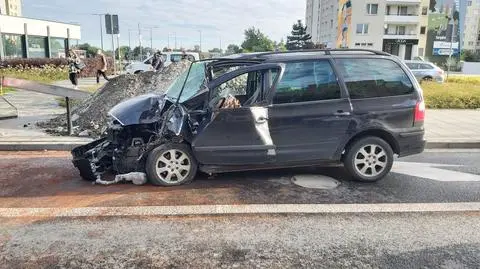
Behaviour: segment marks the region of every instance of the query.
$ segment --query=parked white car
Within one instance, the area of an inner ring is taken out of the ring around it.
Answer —
[[[152,63],[153,55],[142,62],[134,62],[130,64],[125,67],[127,74],[136,74],[147,71],[153,71]],[[177,62],[181,60],[183,56],[183,52],[162,52],[162,56],[163,56],[165,61],[163,66],[166,67],[172,63]],[[199,60],[200,58],[199,54],[195,52],[186,52],[187,58],[188,60],[193,61]]]
[[[408,59],[405,63],[411,70],[414,75],[419,82],[424,81],[435,81],[441,83],[445,82],[445,72],[441,68],[430,62],[422,61],[408,61]]]

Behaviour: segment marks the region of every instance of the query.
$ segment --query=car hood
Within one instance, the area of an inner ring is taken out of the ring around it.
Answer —
[[[128,100],[120,103],[111,109],[108,114],[116,120],[123,126],[141,124],[148,124],[156,122],[160,120],[165,106],[167,103],[171,103],[165,94],[160,95],[156,94],[146,94]]]

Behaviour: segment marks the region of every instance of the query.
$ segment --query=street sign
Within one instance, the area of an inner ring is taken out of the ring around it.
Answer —
[[[109,34],[119,34],[119,22],[118,15],[114,15],[106,14],[105,17],[105,21],[106,33]]]

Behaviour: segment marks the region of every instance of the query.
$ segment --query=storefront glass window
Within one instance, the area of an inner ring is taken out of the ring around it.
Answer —
[[[23,56],[22,47],[23,49],[22,42],[22,37],[18,35],[4,34],[2,35],[3,47],[3,51],[6,59],[7,58],[22,58]]]
[[[51,58],[65,58],[65,39],[63,38],[50,38],[50,44],[51,54]]]
[[[46,52],[46,37],[30,36],[28,36],[28,53],[29,58],[43,58],[47,57]]]

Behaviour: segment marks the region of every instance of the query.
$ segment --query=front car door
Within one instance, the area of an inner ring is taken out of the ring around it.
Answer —
[[[277,162],[282,163],[332,159],[341,141],[346,137],[351,119],[351,106],[346,91],[340,82],[329,59],[320,59],[291,62],[286,63],[285,71],[282,79],[270,94],[268,99],[271,104],[269,108],[269,125],[272,139],[276,147],[277,157]]]
[[[269,71],[274,70],[280,74],[279,79],[283,73],[283,64],[260,64],[253,66],[245,67],[226,74],[209,83],[210,94],[208,108],[209,112],[207,118],[201,125],[197,134],[192,143],[192,147],[199,163],[207,165],[260,165],[273,162],[276,154],[275,147],[270,136],[268,121],[268,109],[263,100],[264,93],[274,86],[278,80],[271,83],[267,80]]]

